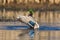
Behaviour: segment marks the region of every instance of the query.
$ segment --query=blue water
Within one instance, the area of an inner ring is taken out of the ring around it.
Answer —
[[[40,26],[39,30],[51,30],[49,31],[54,30],[60,30],[60,27],[56,26],[52,27],[54,26]]]
[[[15,30],[26,29],[31,28],[28,26],[3,26],[5,27],[0,27],[0,30]],[[55,26],[57,27],[47,26],[41,26],[37,29],[41,30],[45,30],[43,31],[48,30],[60,30],[60,27]],[[33,38],[34,36],[34,30],[30,30],[29,33],[30,37]]]
[[[0,31],[1,29],[4,30],[15,30],[26,29],[31,28],[28,26],[6,26],[4,27],[0,27]],[[37,29],[42,30],[60,30],[60,27],[56,27],[48,26],[41,26]]]

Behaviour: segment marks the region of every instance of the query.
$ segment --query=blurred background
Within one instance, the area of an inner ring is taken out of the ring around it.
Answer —
[[[7,22],[5,21],[16,21],[16,17],[19,15],[22,15],[27,16],[29,13],[28,9],[29,11],[29,9],[33,9],[34,13],[33,12],[33,16],[38,23],[42,25],[42,24],[47,25],[45,24],[50,25],[56,25],[54,26],[58,25],[59,27],[60,20],[59,22],[60,18],[60,0],[0,0],[0,19],[1,23],[3,21]]]
[[[12,25],[20,25],[20,26],[25,24],[21,24],[21,23],[16,21],[16,17],[20,15],[22,15],[27,16],[29,13],[28,9],[29,11],[29,9],[33,9],[34,13],[33,11],[33,17],[40,25],[41,26],[55,27],[58,27],[56,26],[60,27],[60,0],[0,0],[0,26],[3,27],[1,26]],[[50,31],[46,30],[48,31],[38,31],[40,32],[38,37],[38,35],[37,33],[35,37],[36,37],[34,40],[60,40],[60,33],[59,35],[60,31]],[[20,40],[20,39],[16,39],[17,36],[22,32],[23,34],[24,30],[23,29],[23,33],[21,30],[0,30],[0,39],[3,40]],[[28,32],[26,35],[21,37],[21,39],[22,40],[31,40],[33,39],[30,39]],[[25,32],[26,32],[26,31],[25,30]],[[28,39],[25,39],[26,38]]]

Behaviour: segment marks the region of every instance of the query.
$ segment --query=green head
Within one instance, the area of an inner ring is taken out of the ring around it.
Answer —
[[[32,15],[34,13],[33,9],[29,9],[29,11]]]
[[[33,16],[34,11],[32,10],[34,9],[29,9],[29,13],[31,13],[27,16]]]

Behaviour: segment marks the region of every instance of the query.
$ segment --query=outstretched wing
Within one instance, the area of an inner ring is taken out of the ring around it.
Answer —
[[[35,28],[39,28],[39,25],[38,24],[32,17],[28,16],[20,16],[18,17],[19,21],[20,21],[30,26],[31,28],[32,26],[35,30]]]
[[[39,28],[39,25],[38,24],[32,17],[28,16],[19,16],[18,18],[17,16],[17,21],[19,18],[19,22],[20,21],[28,25],[29,25],[30,28],[31,30],[26,32],[18,36],[23,36],[25,34],[30,33],[30,36],[34,35],[34,28],[35,29]],[[33,31],[31,31],[32,29],[33,29]]]

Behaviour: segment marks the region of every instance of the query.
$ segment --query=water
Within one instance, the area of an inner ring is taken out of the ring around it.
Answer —
[[[41,11],[36,11],[34,13],[33,16],[35,19],[40,24],[40,26],[42,26],[43,29],[44,29],[44,30],[40,30],[40,32],[39,32],[39,36],[37,36],[38,34],[36,34],[35,38],[36,37],[35,40],[39,39],[39,40],[59,40],[60,39],[60,36],[59,33],[60,33],[60,31],[58,31],[54,29],[59,29],[60,30],[58,27],[60,27],[60,11],[42,11],[42,12]],[[11,19],[11,20],[15,20],[18,15],[24,15],[24,16],[27,16],[29,14],[28,11],[6,11],[6,10],[0,11],[0,20],[10,20]],[[9,29],[9,31],[8,30],[0,30],[1,32],[0,32],[0,35],[2,35],[2,36],[0,36],[0,38],[1,40],[16,40],[16,38],[18,36],[18,34],[20,34],[20,30],[18,30],[18,31],[15,29],[15,30],[10,30],[11,27],[9,27],[7,29]],[[28,33],[26,35],[19,38],[22,38],[22,40],[24,40],[26,38],[27,35],[28,39],[25,40],[29,40],[30,38]],[[54,31],[53,30],[50,30],[50,29],[52,29],[53,26]],[[12,27],[12,29],[17,27]],[[10,23],[8,23],[10,25]],[[54,28],[55,26],[56,28]],[[50,28],[47,27],[50,27]],[[6,35],[9,35],[9,36]],[[21,31],[23,33],[23,32]],[[7,38],[7,37],[9,37]],[[9,21],[10,22],[10,21]],[[18,27],[19,28],[19,27]],[[47,29],[46,28],[47,28]],[[48,30],[49,29],[49,30]],[[44,31],[45,30],[45,31]],[[35,35],[35,34],[34,34]],[[24,38],[23,38],[24,37]]]
[[[34,19],[41,25],[46,25],[51,26],[52,25],[56,26],[60,26],[60,11],[35,11],[33,15]],[[17,11],[10,11],[12,10],[8,11],[6,11],[5,9],[2,11],[0,11],[0,21],[3,20],[8,21],[12,21],[16,20],[16,17],[20,15],[22,15],[26,16],[30,13],[27,11],[21,11],[23,10]]]
[[[22,36],[18,36],[25,32],[28,32],[25,30],[8,30],[10,31],[6,30],[0,30],[0,39],[3,40],[29,40],[30,39],[28,33],[27,33]],[[22,31],[23,31],[23,32],[22,33]]]

